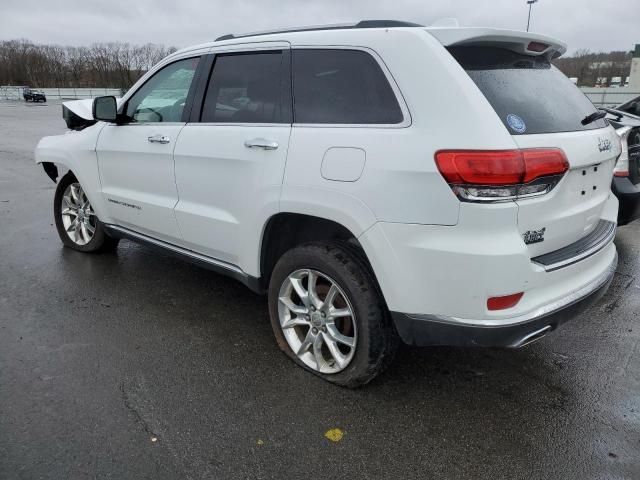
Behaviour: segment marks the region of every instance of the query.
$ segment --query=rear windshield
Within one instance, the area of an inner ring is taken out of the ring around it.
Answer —
[[[491,47],[451,47],[447,49],[466,71],[485,96],[512,135],[566,132],[601,128],[607,125],[605,120],[601,119],[583,126],[581,120],[596,111],[592,103],[572,82],[545,58],[524,55],[506,49]]]

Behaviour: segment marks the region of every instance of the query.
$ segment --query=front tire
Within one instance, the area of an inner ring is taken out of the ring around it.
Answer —
[[[311,243],[294,248],[283,255],[277,263],[271,276],[269,291],[269,307],[271,323],[278,345],[295,363],[328,381],[345,387],[358,387],[371,381],[389,364],[393,357],[398,344],[398,337],[374,277],[361,255],[349,246],[340,244]]]
[[[106,234],[104,226],[97,217],[82,187],[73,174],[69,171],[58,183],[54,199],[54,215],[57,231],[62,242],[65,246],[81,252],[93,252],[114,249],[119,241],[110,237]]]

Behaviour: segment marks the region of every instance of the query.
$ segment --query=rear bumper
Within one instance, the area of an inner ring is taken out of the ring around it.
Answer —
[[[640,218],[640,184],[633,184],[628,177],[613,177],[612,190],[618,199],[619,201],[618,225],[624,225],[639,218]]]
[[[604,272],[582,288],[563,298],[542,306],[529,314],[497,320],[475,320],[435,315],[417,315],[391,312],[400,336],[405,343],[418,346],[437,345],[462,346],[496,346],[518,348],[528,344],[555,330],[558,326],[574,317],[601,298],[608,289],[616,270],[618,258],[616,253],[614,259]]]

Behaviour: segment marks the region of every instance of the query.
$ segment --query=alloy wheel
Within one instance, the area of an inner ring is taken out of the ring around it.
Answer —
[[[340,372],[349,365],[354,355],[357,342],[357,332],[354,311],[343,289],[330,277],[316,270],[308,269],[300,269],[290,274],[282,284],[278,297],[278,310],[280,325],[285,338],[294,354],[308,367],[321,373],[330,374]]]
[[[62,220],[64,228],[70,240],[79,245],[85,245],[90,242],[95,233],[97,219],[90,203],[87,198],[85,193],[79,183],[75,182],[68,185],[62,197],[61,212]]]

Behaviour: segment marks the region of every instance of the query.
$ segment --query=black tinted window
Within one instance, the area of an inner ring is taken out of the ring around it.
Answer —
[[[633,115],[640,116],[640,97],[638,97],[616,108],[625,112],[629,113]]]
[[[380,67],[371,55],[363,51],[331,49],[301,49],[293,51],[294,103],[294,121],[298,123],[325,124],[393,124],[402,122],[403,116],[393,91]]]
[[[505,49],[490,47],[450,47],[449,51],[461,65],[483,93],[512,135],[564,132],[601,128],[607,125],[604,120],[598,120],[585,126],[581,124],[581,120],[596,110],[592,103],[572,82],[545,58],[519,54]]]
[[[287,100],[283,98],[282,51],[245,54],[217,55],[206,94],[201,118],[201,122],[244,123],[277,123],[288,122],[283,107]]]

